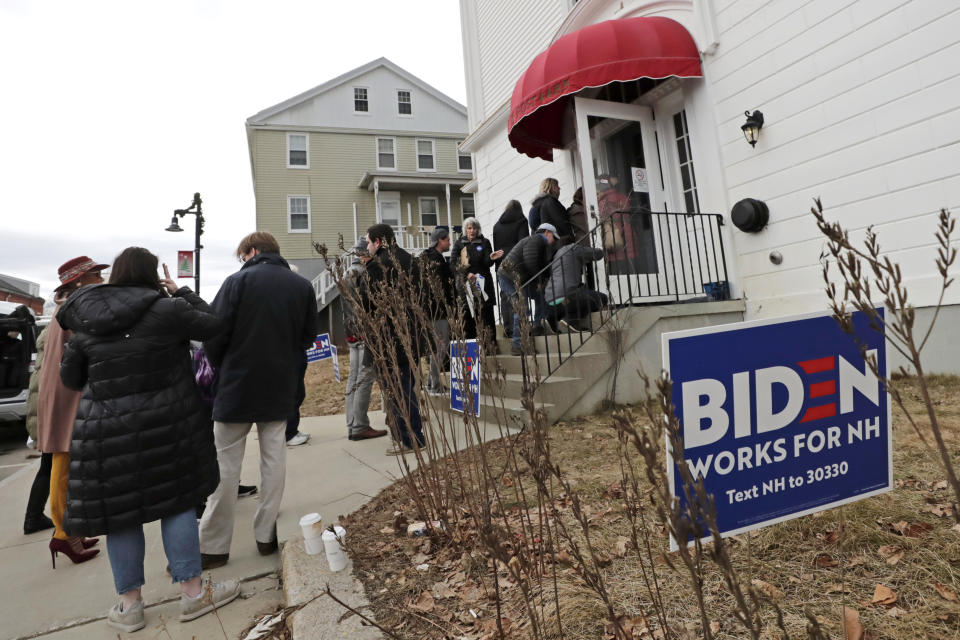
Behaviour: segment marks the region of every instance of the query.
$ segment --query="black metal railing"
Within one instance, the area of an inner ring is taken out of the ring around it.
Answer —
[[[619,309],[641,305],[723,300],[730,298],[725,252],[721,230],[723,220],[720,214],[662,213],[639,209],[612,212],[604,217],[582,238],[558,249],[553,261],[523,284],[523,290],[541,286],[546,307],[545,318],[562,330],[544,338],[547,378],[581,348],[590,337],[610,321]]]

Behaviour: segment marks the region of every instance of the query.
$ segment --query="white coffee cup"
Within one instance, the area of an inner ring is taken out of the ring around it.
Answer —
[[[345,537],[346,533],[345,529],[339,526],[335,526],[333,533],[328,529],[323,532],[322,537],[325,551],[330,570],[336,572],[341,570],[347,566],[347,556],[341,542]]]
[[[322,537],[323,531],[322,518],[320,514],[315,512],[304,515],[299,521],[303,534],[306,553],[310,555],[315,555],[320,553],[324,548]]]

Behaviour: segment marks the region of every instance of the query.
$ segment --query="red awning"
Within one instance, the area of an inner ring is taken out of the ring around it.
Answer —
[[[644,78],[701,77],[699,52],[696,45],[684,26],[671,19],[660,17],[641,17],[607,21],[592,25],[561,37],[533,60],[514,88],[508,125],[508,137],[513,147],[529,156],[552,160],[554,148],[562,147],[563,116],[569,96],[583,89]]]

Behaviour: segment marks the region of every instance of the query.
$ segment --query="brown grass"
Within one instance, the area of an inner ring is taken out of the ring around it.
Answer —
[[[930,512],[951,500],[936,453],[927,449],[895,408],[893,425],[895,491],[733,538],[732,561],[747,583],[754,578],[776,587],[790,637],[805,637],[804,605],[811,607],[831,637],[844,638],[840,622],[843,605],[858,610],[861,622],[871,638],[960,638],[960,603],[949,598],[960,591],[960,533],[951,517]],[[479,551],[469,517],[443,539],[405,537],[406,523],[415,513],[404,486],[398,482],[346,519],[351,532],[350,551],[378,621],[405,638],[496,637],[493,604],[493,569]],[[603,571],[613,598],[622,612],[633,617],[648,607],[636,556],[616,553],[618,536],[629,535],[620,492],[616,437],[608,413],[554,425],[551,437],[552,454],[595,517],[590,530],[613,560]],[[603,604],[584,585],[573,565],[561,565],[559,590],[565,638],[605,638]],[[667,538],[662,523],[656,523],[662,533],[653,541],[658,553],[658,572],[671,624],[697,635],[699,617],[686,578],[666,565]],[[960,455],[960,378],[936,375],[932,380],[934,399],[954,460]],[[732,602],[719,572],[707,567],[706,596],[718,638],[738,638],[746,635],[729,614]],[[507,636],[523,638],[525,621],[518,592],[502,567],[497,573],[512,627]],[[893,589],[898,599],[891,605],[871,605],[877,584]],[[903,557],[893,565],[882,555],[879,547],[900,547]],[[919,408],[919,396],[908,379],[904,395]],[[571,517],[561,498],[554,502],[562,518]],[[503,457],[503,446],[492,446],[490,455]],[[424,594],[434,591],[432,606]],[[775,630],[768,618],[767,633]]]
[[[349,360],[348,351],[344,349],[339,359],[342,383],[337,383],[334,377],[332,360],[325,360],[308,364],[305,377],[306,397],[301,407],[301,417],[343,414],[345,410],[344,396],[346,388],[347,377],[349,373]],[[379,386],[375,381],[371,394],[370,411],[375,411],[381,409],[381,395]]]

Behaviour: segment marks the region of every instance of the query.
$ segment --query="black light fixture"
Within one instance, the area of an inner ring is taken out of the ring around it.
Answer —
[[[741,128],[748,143],[754,148],[758,139],[760,129],[762,128],[764,121],[764,116],[760,111],[756,110],[751,114],[749,111],[745,111],[746,121]]]
[[[195,256],[194,269],[195,291],[199,296],[200,292],[200,250],[203,248],[200,242],[200,237],[203,233],[204,221],[202,210],[202,202],[199,191],[194,196],[191,205],[185,209],[176,209],[172,218],[171,223],[166,229],[166,231],[173,232],[181,232],[183,231],[178,222],[178,217],[182,217],[189,213],[196,215],[194,258]]]

